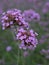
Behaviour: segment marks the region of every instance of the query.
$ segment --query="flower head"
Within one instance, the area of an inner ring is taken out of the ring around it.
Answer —
[[[20,49],[33,49],[34,46],[35,48],[38,43],[37,39],[36,38],[36,37],[38,34],[32,30],[25,30],[22,28],[21,28],[18,30],[18,34],[16,35],[16,39],[21,41],[21,44],[19,46]]]
[[[17,24],[15,25],[27,27],[28,25],[27,21],[26,23],[25,20],[22,15],[21,10],[15,9],[11,9],[13,10],[8,10],[8,11],[3,13],[2,15],[3,15],[1,19],[2,19],[1,24],[2,22],[2,28],[3,30],[11,26],[12,25]]]
[[[31,21],[34,17],[35,11],[31,9],[30,10],[26,10],[23,12],[23,16],[26,20],[27,21]]]
[[[40,20],[40,15],[33,10],[31,8],[30,10],[26,10],[23,12],[23,16],[25,19],[27,21],[38,20],[36,21]]]

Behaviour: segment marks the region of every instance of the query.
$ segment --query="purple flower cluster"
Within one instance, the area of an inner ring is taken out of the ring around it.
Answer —
[[[46,2],[46,3],[42,11],[44,13],[48,13],[49,11],[49,2]]]
[[[3,30],[9,27],[14,24],[25,27],[28,27],[28,23],[26,22],[25,21],[25,20],[22,15],[20,10],[14,9],[12,10],[8,10],[8,11],[3,13],[2,16],[1,20],[2,19],[1,23],[2,21],[2,28]]]
[[[27,22],[28,21],[36,20],[39,21],[40,19],[40,15],[33,10],[31,8],[30,10],[26,10],[23,12],[23,16]]]
[[[25,49],[23,50],[30,49],[34,49],[38,43],[37,39],[36,38],[36,37],[38,34],[32,30],[25,30],[22,28],[21,27],[18,31],[18,34],[16,35],[16,39],[20,40],[21,42],[19,46],[20,49]]]
[[[18,9],[12,9],[12,10],[8,10],[7,12],[5,12],[2,14],[2,18],[1,18],[2,20],[1,20],[1,23],[2,23],[2,28],[3,30],[10,27],[12,28],[12,26],[19,26],[17,28],[15,27],[14,28],[16,28],[17,31],[18,33],[16,33],[16,40],[20,40],[22,42],[19,44],[19,47],[20,49],[32,49],[33,50],[36,46],[38,44],[37,38],[36,37],[38,34],[31,29],[31,30],[29,30],[29,24],[28,24],[28,21],[31,21],[32,19],[38,19],[39,20],[40,18],[39,14],[34,11],[34,10],[31,10],[31,9],[30,10],[24,11],[24,13],[21,12],[21,10],[18,10]],[[11,47],[8,47],[6,48],[7,51],[10,51],[11,50]],[[15,29],[13,31],[15,30]],[[15,32],[14,32],[15,33]]]

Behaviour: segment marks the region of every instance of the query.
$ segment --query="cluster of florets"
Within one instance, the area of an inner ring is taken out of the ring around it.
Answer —
[[[23,12],[23,16],[27,22],[28,21],[36,20],[39,21],[40,19],[40,15],[33,10],[31,8],[30,10],[26,10]]]
[[[18,26],[17,29],[18,29],[17,32],[19,33],[16,33],[16,40],[20,40],[21,44],[20,42],[19,47],[21,49],[34,49],[38,43],[36,36],[39,35],[31,29],[30,31],[29,28],[28,21],[31,21],[33,19],[38,19],[39,21],[40,17],[39,14],[34,12],[35,11],[31,10],[24,11],[22,14],[20,10],[14,9],[13,10],[9,10],[6,12],[1,15],[3,15],[1,19],[2,19],[1,24],[2,22],[2,28],[3,30],[7,28],[11,28],[11,26]]]
[[[27,27],[28,27],[28,23],[26,22],[25,21],[22,15],[20,10],[15,9],[13,10],[8,10],[8,11],[3,13],[2,16],[3,14],[2,18],[2,22],[1,20],[2,24],[2,28],[3,30],[10,27],[10,26],[15,24],[20,26]]]
[[[19,46],[20,49],[29,49],[27,48],[31,49],[35,48],[38,43],[37,39],[36,38],[36,37],[38,34],[32,30],[25,30],[22,28],[21,28],[18,30],[18,34],[16,35],[16,39],[20,40],[21,42]]]

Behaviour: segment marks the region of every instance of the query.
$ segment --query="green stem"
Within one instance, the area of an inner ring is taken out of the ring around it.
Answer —
[[[21,50],[22,56],[21,57],[22,61],[22,65],[25,65],[25,60],[23,54],[23,50]]]
[[[19,50],[18,48],[18,52],[17,61],[17,65],[19,65]]]
[[[15,26],[11,26],[12,36],[13,34],[14,41],[16,41],[16,33],[17,35],[16,31],[17,33],[17,28]],[[19,48],[18,50],[17,61],[17,65],[19,65]],[[17,45],[18,45],[18,44],[17,43]]]
[[[11,26],[11,30],[14,40],[15,42],[16,40],[16,31],[17,33],[15,26]]]

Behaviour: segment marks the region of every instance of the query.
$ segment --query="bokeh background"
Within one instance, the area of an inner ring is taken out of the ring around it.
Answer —
[[[13,36],[10,30],[8,29],[3,31],[1,26],[1,22],[0,25],[0,65],[49,65],[49,0],[0,0],[0,23],[1,21],[1,16],[4,11],[15,8],[22,10],[23,13],[24,10],[28,10],[31,9],[36,10],[34,11],[40,14],[40,21],[32,21],[30,24],[32,29],[36,31],[38,34],[38,44],[35,50],[34,51],[30,50],[32,51],[29,51],[28,55],[27,52],[25,56],[24,53],[24,52],[20,50],[19,51],[18,53],[18,49],[19,49],[16,44],[19,43],[13,39]],[[10,48],[10,51],[6,50],[9,48]]]

